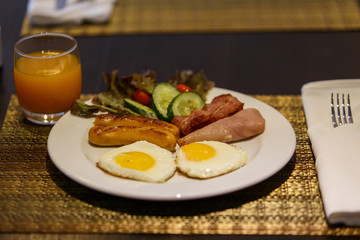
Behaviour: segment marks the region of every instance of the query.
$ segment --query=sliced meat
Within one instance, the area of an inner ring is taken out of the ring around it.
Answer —
[[[235,97],[230,94],[225,94],[217,96],[213,99],[211,103],[207,104],[200,110],[195,110],[188,116],[176,116],[173,118],[171,123],[177,126],[180,130],[183,135],[186,135],[209,124],[214,122],[220,119],[230,116],[239,111],[243,109],[244,103],[241,102]]]
[[[211,120],[210,115],[208,112],[201,110],[194,110],[191,114],[190,116],[177,116],[173,118],[171,123],[176,126],[180,129],[182,134],[185,135],[189,134],[189,133],[201,128],[211,123]]]
[[[181,146],[194,142],[206,140],[210,140],[224,142],[230,142],[237,141],[249,138],[260,134],[264,132],[265,128],[265,120],[257,109],[249,108],[238,112],[232,116],[221,119],[189,134],[182,138],[178,139],[178,144]]]
[[[212,122],[214,122],[220,119],[230,116],[243,109],[244,103],[241,102],[235,97],[230,94],[224,94],[218,96],[213,99],[211,103],[204,106],[202,110],[203,110],[209,113],[212,120]]]

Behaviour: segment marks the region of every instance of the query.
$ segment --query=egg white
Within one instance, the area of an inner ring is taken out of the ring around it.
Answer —
[[[157,183],[164,182],[174,174],[176,170],[176,166],[175,161],[173,154],[169,151],[154,144],[150,143],[146,141],[139,141],[134,143],[117,148],[111,150],[101,155],[100,159],[96,165],[103,170],[113,175],[121,177],[126,178],[143,181]],[[115,157],[121,153],[128,152],[133,152],[131,151],[141,152],[145,153],[151,156],[156,162],[154,166],[149,169],[144,171],[127,168],[121,166],[115,162]]]
[[[215,149],[215,156],[209,159],[200,161],[194,161],[187,159],[185,154],[181,148],[177,149],[176,154],[176,164],[179,171],[191,177],[203,179],[210,178],[225,174],[240,168],[246,164],[248,160],[247,154],[245,150],[239,147],[221,142],[213,141],[201,141],[197,143],[202,143],[207,145]]]

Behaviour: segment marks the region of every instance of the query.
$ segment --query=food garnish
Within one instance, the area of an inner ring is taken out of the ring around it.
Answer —
[[[206,97],[209,90],[213,88],[216,84],[212,81],[209,81],[206,77],[204,73],[204,71],[200,71],[199,73],[195,74],[190,70],[185,70],[183,71],[176,71],[175,76],[174,76],[169,79],[169,83],[174,84],[172,85],[177,86],[179,84],[184,84],[189,87],[194,91],[200,94],[206,102]]]
[[[153,93],[152,98],[153,107],[159,118],[160,119],[165,121],[169,121],[168,114],[168,107],[173,99],[178,95],[181,93],[176,89],[176,87],[169,83],[159,83],[154,89]]]
[[[176,87],[181,93],[186,92],[192,91],[192,89],[188,86],[184,84],[178,84]]]
[[[214,87],[214,82],[208,80],[202,72],[195,74],[190,70],[177,71],[174,76],[169,79],[167,83],[157,83],[156,74],[154,70],[146,69],[140,74],[135,73],[127,76],[119,77],[118,70],[108,73],[103,74],[104,80],[108,87],[107,91],[98,94],[92,99],[92,103],[88,104],[80,100],[74,101],[71,107],[70,113],[83,117],[93,117],[99,112],[104,111],[120,115],[127,114],[131,115],[158,118],[170,122],[171,120],[167,113],[168,106],[174,97],[181,93],[176,87],[180,85],[183,92],[189,90],[196,92],[205,100],[209,90]],[[167,90],[161,87],[165,86],[170,86],[174,89],[169,96]],[[154,90],[157,88],[162,90],[160,91]],[[155,115],[151,112],[155,110]],[[135,105],[133,101],[138,102]]]
[[[143,90],[139,89],[137,89],[134,94],[134,97],[136,101],[144,105],[145,105],[149,106],[151,103],[151,97],[148,93]]]
[[[109,112],[110,113],[114,113],[114,114],[118,113],[117,111],[109,107],[107,107],[103,105],[94,104],[92,105],[87,104],[82,101],[78,99],[72,103],[71,109],[71,113],[78,116],[87,118],[89,117],[93,117],[95,113],[96,113],[100,110]]]
[[[141,116],[157,119],[158,118],[156,112],[151,108],[138,102],[128,98],[124,98],[124,102],[125,106]]]
[[[203,99],[198,93],[191,91],[187,92],[184,92],[176,96],[170,103],[167,110],[168,118],[172,120],[175,116],[189,116],[194,110],[198,109],[202,109],[205,105],[205,103]]]

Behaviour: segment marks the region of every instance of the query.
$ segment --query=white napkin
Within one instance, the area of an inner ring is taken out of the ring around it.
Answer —
[[[29,0],[27,8],[27,14],[32,25],[53,25],[68,24],[77,25],[82,23],[86,21],[94,23],[103,23],[109,20],[112,13],[115,0],[67,0],[65,5],[62,9],[57,9],[57,0]]]
[[[305,84],[302,88],[302,98],[308,129],[308,134],[311,141],[312,147],[315,157],[315,162],[318,175],[320,189],[323,201],[326,217],[329,223],[334,224],[340,223],[351,226],[360,225],[360,80],[333,80],[313,82]],[[351,99],[352,113],[355,124],[349,124],[333,128],[330,116],[330,104],[331,92],[338,93],[351,94]]]

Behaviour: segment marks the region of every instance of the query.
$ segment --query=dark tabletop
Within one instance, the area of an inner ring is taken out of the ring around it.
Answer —
[[[204,34],[175,34],[96,36],[88,37],[77,37],[80,50],[83,75],[83,84],[82,93],[96,93],[106,88],[102,76],[103,71],[109,72],[117,68],[124,75],[136,72],[141,72],[145,67],[149,67],[157,72],[157,77],[160,81],[165,80],[174,74],[176,70],[189,69],[196,71],[204,70],[207,77],[216,82],[216,86],[235,90],[246,94],[291,95],[297,95],[301,93],[301,86],[305,83],[318,80],[352,78],[360,78],[360,32],[356,31],[346,32],[327,32],[266,32],[244,33]],[[3,65],[0,71],[0,125],[2,125],[11,94],[15,93],[13,78],[13,45],[20,36],[20,31],[26,8],[26,0],[0,0],[0,20],[2,35],[2,45]],[[92,235],[93,239],[145,239],[157,239],[159,236],[101,235]],[[228,239],[228,236],[186,236],[195,239]],[[15,240],[26,235],[14,235],[6,234],[0,236]],[[255,236],[235,236],[242,239],[260,239]],[[181,239],[185,236],[161,236],[168,239]],[[70,239],[86,239],[91,235],[80,235]],[[263,236],[261,239],[278,239],[279,236]],[[303,237],[287,236],[287,239],[303,239]],[[329,239],[318,237],[311,237],[317,239]]]

